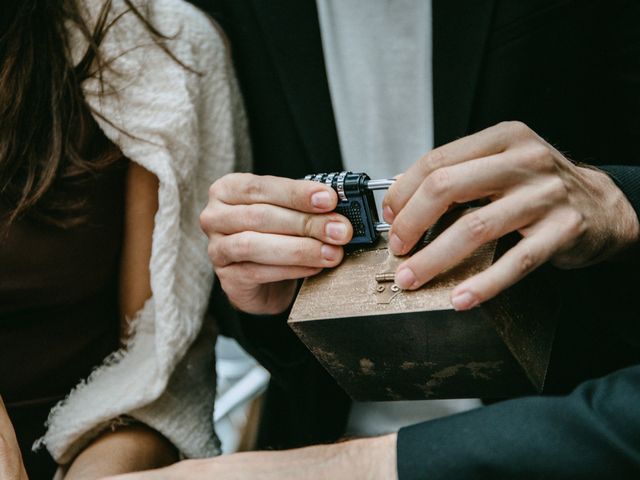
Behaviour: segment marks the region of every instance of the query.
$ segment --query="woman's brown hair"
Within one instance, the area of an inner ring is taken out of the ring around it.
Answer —
[[[0,139],[0,199],[10,211],[8,218],[0,219],[0,224],[9,224],[27,213],[57,226],[68,227],[82,222],[83,199],[73,195],[60,195],[60,190],[68,190],[120,157],[115,149],[93,158],[85,158],[84,151],[91,129],[95,127],[79,86],[89,77],[97,76],[100,80],[106,66],[100,54],[99,46],[111,24],[119,19],[109,20],[112,0],[106,0],[94,28],[90,28],[83,19],[76,0],[22,0],[15,2],[0,2]],[[87,41],[88,47],[81,61],[75,66],[72,61],[66,26],[67,21],[75,24]],[[127,11],[123,14],[134,14],[139,18],[164,50],[173,57],[162,42],[165,37],[151,26],[129,0],[125,0]]]

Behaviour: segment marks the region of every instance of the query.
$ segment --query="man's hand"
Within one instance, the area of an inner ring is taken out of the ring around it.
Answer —
[[[457,286],[452,293],[452,305],[458,310],[466,310],[495,296],[548,260],[562,268],[582,267],[604,259],[637,242],[640,230],[636,214],[624,195],[607,175],[594,169],[576,166],[521,122],[506,122],[433,150],[421,159],[396,181],[385,198],[383,205],[385,220],[393,224],[388,238],[390,247],[395,254],[406,254],[428,228],[453,205],[486,198],[490,203],[462,217],[426,247],[401,264],[396,271],[396,282],[401,288],[415,289],[427,282],[439,273],[459,262],[484,243],[517,230],[523,238],[489,268]]]
[[[236,173],[225,176],[211,185],[208,204],[201,216],[201,226],[209,238],[209,255],[222,287],[234,306],[243,311],[256,314],[274,314],[284,311],[292,302],[298,279],[316,274],[324,268],[336,266],[343,258],[343,245],[347,244],[352,235],[352,227],[346,218],[331,212],[337,204],[337,196],[331,187],[317,182]]]
[[[294,480],[298,479],[329,480],[392,480],[397,478],[396,455],[396,434],[381,437],[358,440],[343,443],[310,447],[287,451],[242,453],[201,460],[187,460],[163,469],[112,477],[107,480],[206,480],[215,479],[238,480]]]
[[[1,397],[0,398],[0,478],[8,480],[27,480],[28,477],[24,467],[20,451],[13,427],[9,418]]]

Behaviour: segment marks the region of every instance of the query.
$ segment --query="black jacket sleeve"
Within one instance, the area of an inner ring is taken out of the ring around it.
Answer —
[[[607,173],[626,196],[629,200],[639,218],[640,218],[640,167],[636,166],[620,165],[610,165],[599,167],[599,168]]]
[[[513,400],[458,415],[405,428],[399,431],[397,447],[399,480],[426,479],[430,480],[463,478],[467,480],[495,479],[617,479],[640,478],[640,366],[634,366],[580,386],[570,395],[563,397],[532,397]]]

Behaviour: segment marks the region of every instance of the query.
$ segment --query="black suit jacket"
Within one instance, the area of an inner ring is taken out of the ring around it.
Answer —
[[[638,208],[640,202],[640,118],[640,14],[638,1],[604,0],[433,0],[433,66],[435,143],[439,145],[504,120],[521,120],[573,159],[595,164],[623,164],[608,170]],[[197,4],[216,19],[228,35],[249,118],[256,173],[298,178],[308,173],[341,170],[341,158],[326,77],[315,0],[195,0]],[[264,318],[230,310],[218,288],[213,305],[224,332],[237,340],[273,373],[259,437],[259,447],[287,447],[334,440],[343,434],[350,401],[286,326],[286,314]],[[633,290],[625,277],[627,265],[604,264],[577,272],[553,272],[564,302],[546,388],[549,393],[566,393],[580,382],[640,361],[636,313],[625,307]]]
[[[477,410],[417,425],[400,430],[397,444],[399,480],[449,480],[454,479],[487,480],[510,479],[519,480],[548,479],[579,480],[588,479],[619,480],[640,478],[640,365],[620,371],[598,380],[584,383],[570,395],[562,397],[531,397],[508,401]]]

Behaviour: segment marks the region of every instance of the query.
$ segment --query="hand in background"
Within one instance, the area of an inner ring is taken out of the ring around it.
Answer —
[[[337,195],[329,186],[316,182],[240,173],[228,175],[215,182],[210,188],[209,203],[201,215],[201,226],[209,238],[209,256],[222,287],[233,305],[240,310],[255,314],[273,314],[283,312],[293,300],[298,279],[316,274],[324,268],[338,265],[344,256],[342,246],[349,242],[353,229],[346,218],[331,212],[337,204]]]
[[[493,297],[548,260],[562,268],[575,268],[589,265],[611,256],[638,241],[640,230],[636,214],[625,196],[607,175],[595,169],[576,166],[521,122],[505,122],[438,148],[424,156],[396,181],[387,194],[383,204],[385,220],[393,224],[389,234],[390,247],[395,254],[406,254],[422,235],[451,205],[486,198],[490,203],[460,218],[429,245],[401,264],[396,271],[396,282],[401,288],[415,289],[427,282],[439,273],[459,262],[483,244],[515,231],[521,233],[522,239],[489,268],[458,285],[452,292],[452,305],[459,310],[466,310]]]
[[[4,480],[27,480],[28,476],[24,467],[21,455],[14,430],[1,397],[0,398],[0,478]]]

